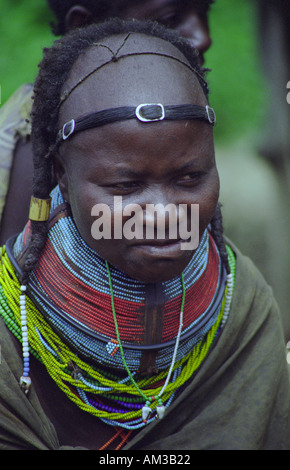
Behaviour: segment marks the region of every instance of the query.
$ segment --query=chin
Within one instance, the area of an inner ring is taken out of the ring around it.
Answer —
[[[181,274],[189,262],[192,255],[187,259],[182,262],[178,263],[168,259],[151,262],[149,266],[140,266],[137,270],[135,267],[132,269],[126,270],[126,274],[133,279],[146,284],[150,284],[164,282],[171,280],[181,275]]]

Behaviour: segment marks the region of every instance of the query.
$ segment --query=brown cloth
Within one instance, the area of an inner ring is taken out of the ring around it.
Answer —
[[[168,409],[163,419],[149,425],[138,433],[123,449],[145,450],[284,450],[290,450],[290,387],[289,374],[279,312],[271,291],[260,274],[249,259],[243,256],[233,247],[237,257],[236,285],[229,319],[218,341],[187,387]],[[60,445],[54,426],[48,419],[40,404],[33,386],[27,396],[20,390],[19,380],[22,370],[22,361],[16,350],[10,334],[1,319],[0,330],[1,358],[0,373],[0,449],[18,449],[71,450],[80,448]]]

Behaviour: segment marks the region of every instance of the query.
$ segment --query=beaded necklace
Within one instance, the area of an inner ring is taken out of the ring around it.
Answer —
[[[123,370],[124,366],[116,336],[116,329],[112,313],[111,300],[112,294],[108,280],[108,274],[105,261],[97,256],[85,243],[79,235],[71,216],[65,216],[50,226],[47,242],[37,268],[31,275],[29,286],[29,295],[64,342],[76,350],[89,361],[110,368]],[[186,291],[186,302],[183,315],[183,326],[176,358],[178,360],[187,355],[192,349],[208,332],[217,320],[225,290],[226,278],[215,243],[207,230],[206,230],[193,257],[184,271],[184,284]],[[114,304],[116,308],[119,332],[126,355],[127,364],[131,371],[136,373],[139,369],[141,357],[146,348],[143,344],[144,336],[144,319],[145,293],[144,284],[128,278],[122,273],[111,265],[112,280],[114,287]],[[156,352],[156,367],[160,370],[168,369],[171,363],[179,322],[178,314],[182,300],[182,289],[179,277],[162,284],[164,299],[164,312],[162,338],[161,343],[151,345],[147,348]],[[17,258],[24,246],[25,230],[17,239],[12,252]],[[52,212],[64,203],[57,187],[52,194]]]
[[[23,294],[13,267],[6,252],[2,249],[1,260],[1,286],[0,291],[1,307],[0,312],[7,326],[22,342],[23,347],[28,347],[28,343],[22,335],[22,330],[27,328],[29,340],[29,349],[37,358],[43,362],[51,376],[68,397],[82,409],[98,417],[108,424],[129,429],[138,429],[155,419],[158,406],[166,408],[170,405],[179,389],[184,385],[203,361],[220,329],[223,316],[227,317],[230,303],[234,283],[230,282],[232,275],[228,279],[229,287],[224,298],[217,322],[213,326],[203,340],[186,356],[174,364],[172,378],[165,380],[169,377],[168,370],[160,372],[157,376],[141,378],[134,374],[134,379],[146,397],[156,397],[163,394],[163,406],[153,399],[149,404],[145,404],[150,410],[151,416],[147,420],[143,418],[148,409],[142,410],[144,404],[136,387],[132,384],[130,376],[119,377],[107,371],[99,369],[86,363],[65,344],[53,330],[27,295],[26,298],[26,307],[21,309],[21,314],[19,307]],[[21,383],[27,392],[29,385],[29,351],[23,350],[25,370],[21,379]],[[231,271],[235,272],[234,257],[231,261]],[[167,380],[167,385],[163,392],[164,385]]]
[[[117,339],[120,349],[120,351],[124,366],[133,384],[140,394],[146,400],[145,404],[142,408],[142,418],[144,423],[147,423],[147,418],[151,413],[151,409],[149,405],[156,400],[158,404],[156,408],[157,416],[160,418],[162,418],[165,412],[165,408],[161,399],[161,397],[165,390],[169,382],[173,369],[176,359],[177,352],[179,344],[181,332],[183,327],[183,312],[185,300],[185,294],[184,277],[182,272],[181,275],[183,293],[180,314],[179,327],[171,363],[165,382],[160,392],[152,397],[149,397],[143,393],[143,392],[135,381],[133,377],[125,359],[124,353],[119,333],[114,302],[113,289],[111,278],[111,275],[108,263],[106,260],[106,265],[108,273],[111,295],[111,299],[112,309],[116,331]]]

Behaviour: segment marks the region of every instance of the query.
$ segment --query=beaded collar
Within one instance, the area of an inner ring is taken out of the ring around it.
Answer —
[[[189,354],[173,364],[171,376],[170,369],[153,376],[143,377],[138,374],[134,374],[134,381],[138,387],[138,392],[131,379],[132,375],[121,374],[117,375],[112,372],[86,363],[65,344],[46,321],[42,314],[24,292],[20,285],[13,267],[4,247],[1,251],[0,276],[0,314],[9,329],[22,343],[24,364],[23,375],[20,379],[20,385],[27,394],[30,386],[29,369],[29,353],[31,353],[44,364],[52,378],[68,397],[82,409],[94,415],[109,425],[122,427],[129,430],[138,429],[151,422],[157,417],[161,418],[176,396],[200,365],[207,355],[228,316],[234,286],[235,272],[235,264],[234,255],[227,246],[232,275],[228,275],[226,293],[217,320],[202,340],[191,350]],[[164,390],[161,404],[156,400]],[[144,405],[144,396],[149,399]],[[141,390],[142,396],[138,395]]]
[[[56,223],[51,224],[46,245],[37,268],[33,273],[29,285],[29,295],[61,337],[84,357],[107,367],[124,368],[117,342],[111,304],[111,295],[106,264],[81,238],[69,213],[62,217],[57,217]],[[177,333],[182,292],[180,277],[153,287],[129,278],[115,267],[110,266],[120,336],[127,355],[128,365],[133,372],[139,370],[142,356],[146,350],[154,351],[156,369],[163,370],[168,367],[171,359]],[[186,302],[184,310],[183,327],[177,360],[183,357],[205,336],[217,319],[225,291],[225,272],[221,265],[219,255],[210,233],[206,230],[193,257],[183,273],[186,292]],[[144,344],[144,309],[149,296],[154,298],[156,291],[159,296],[157,303],[161,307],[163,318],[163,326],[158,343]],[[64,201],[58,187],[52,193],[51,213],[56,213],[58,208],[63,206]],[[16,259],[21,256],[28,228],[16,240],[13,250]]]

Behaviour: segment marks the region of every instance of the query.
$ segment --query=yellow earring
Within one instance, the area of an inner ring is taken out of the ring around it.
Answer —
[[[31,198],[29,214],[29,219],[33,221],[43,222],[48,220],[50,212],[51,198],[47,199],[42,199],[36,198],[32,196]]]

